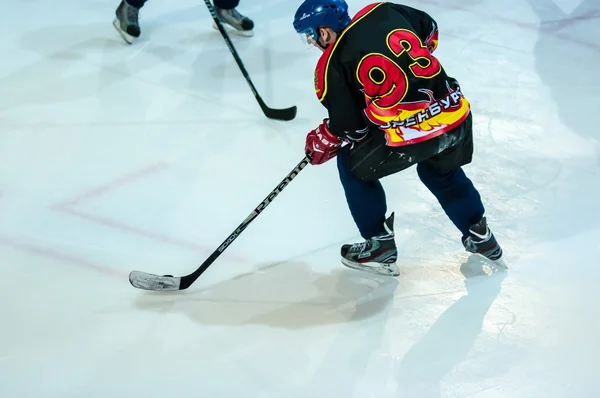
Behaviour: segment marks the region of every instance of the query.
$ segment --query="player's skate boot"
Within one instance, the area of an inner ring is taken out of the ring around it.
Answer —
[[[397,249],[394,238],[393,224],[394,218],[394,212],[390,217],[384,221],[385,232],[378,236],[373,237],[361,243],[343,245],[341,249],[341,260],[344,265],[350,268],[387,276],[399,276],[399,270],[396,264],[397,256]]]
[[[139,37],[141,32],[138,19],[139,19],[139,8],[130,5],[124,0],[122,0],[115,12],[116,17],[112,23],[119,33],[128,44],[132,44],[135,39]]]
[[[491,260],[495,261],[500,259],[503,253],[501,248],[493,234],[487,225],[486,218],[485,215],[480,221],[469,228],[470,236],[462,236],[462,242],[465,248],[469,252],[479,254]]]
[[[245,16],[240,13],[235,9],[222,9],[215,7],[215,9],[218,15],[220,20],[227,31],[236,33],[245,36],[252,36],[253,34],[254,23],[249,17]],[[213,22],[213,26],[215,29],[219,29],[214,21]]]

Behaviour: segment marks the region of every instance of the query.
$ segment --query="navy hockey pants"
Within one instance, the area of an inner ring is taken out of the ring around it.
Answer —
[[[239,4],[239,0],[213,0],[213,3],[215,7],[222,9],[229,9],[236,8]],[[147,0],[126,0],[128,4],[129,4],[135,7],[140,8],[145,4]]]
[[[437,199],[445,213],[463,235],[468,235],[469,227],[481,220],[484,214],[484,207],[479,193],[460,166],[470,162],[472,153],[472,139],[471,122],[470,117],[466,123],[438,140],[434,139],[429,143],[424,145],[417,144],[412,146],[413,153],[401,155],[396,158],[387,154],[379,160],[376,153],[371,164],[377,167],[366,167],[365,170],[374,170],[378,167],[383,167],[386,175],[405,169],[416,163],[418,176],[423,183]],[[352,160],[350,145],[341,149],[337,157],[339,175],[350,211],[362,237],[368,239],[384,232],[383,224],[386,216],[387,208],[385,192],[379,180],[380,176],[375,171],[374,178],[365,177],[370,171],[366,173],[357,172],[357,162]],[[437,151],[439,141],[451,139],[453,134],[456,139],[446,150]],[[372,144],[367,143],[365,153],[369,156],[378,151],[379,145],[374,149]],[[360,156],[359,162],[368,164],[368,158],[365,162],[365,156]],[[432,154],[431,143],[437,148]],[[383,146],[382,151],[389,151],[389,147]]]

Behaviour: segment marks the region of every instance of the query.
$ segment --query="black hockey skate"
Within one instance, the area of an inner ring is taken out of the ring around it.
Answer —
[[[252,36],[253,34],[254,23],[249,17],[245,16],[240,13],[235,9],[220,9],[215,6],[215,9],[223,26],[227,31],[236,33],[240,35],[247,36]],[[213,26],[215,29],[219,29],[214,21],[213,22]]]
[[[394,218],[394,213],[384,222],[385,233],[371,238],[361,243],[343,245],[341,249],[341,260],[344,265],[350,268],[364,271],[386,276],[399,276],[399,270],[396,264],[397,256],[397,249],[394,238],[393,224]]]
[[[139,24],[139,8],[130,5],[124,0],[122,0],[115,12],[116,16],[113,22],[113,24],[119,33],[128,44],[132,44],[134,40],[140,36],[141,30]]]
[[[485,215],[480,221],[469,228],[470,236],[462,236],[462,242],[465,248],[469,252],[479,254],[491,260],[495,261],[501,258],[503,253],[501,248],[487,224]]]

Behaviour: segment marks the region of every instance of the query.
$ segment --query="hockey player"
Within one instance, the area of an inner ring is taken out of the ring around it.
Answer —
[[[116,16],[113,22],[114,26],[128,44],[132,44],[134,40],[140,36],[141,30],[139,24],[139,10],[143,7],[147,0],[121,0],[121,1],[115,12]],[[249,18],[243,15],[236,10],[239,4],[239,0],[214,0],[214,7],[222,23],[227,30],[245,36],[253,36],[254,22]],[[213,26],[216,30],[217,27],[213,20]]]
[[[438,28],[433,18],[424,12],[407,6],[384,2],[367,5],[351,19],[345,0],[305,0],[296,11],[293,24],[303,40],[323,51],[315,70],[315,89],[318,98],[328,111],[328,117],[318,127],[307,134],[305,149],[313,165],[322,164],[337,156],[339,174],[350,211],[365,242],[343,245],[341,249],[342,263],[348,267],[391,276],[399,275],[393,225],[394,212],[386,220],[386,198],[380,179],[415,165],[420,179],[436,198],[449,218],[462,234],[462,243],[467,251],[480,254],[492,260],[501,259],[502,250],[487,225],[480,195],[461,167],[471,162],[473,150],[472,117],[469,103],[456,80],[448,76],[439,61],[432,55],[438,44]]]

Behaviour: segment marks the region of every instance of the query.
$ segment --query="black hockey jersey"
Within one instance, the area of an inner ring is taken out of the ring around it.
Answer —
[[[457,82],[446,74],[440,63],[432,54],[437,47],[438,33],[436,22],[427,13],[407,6],[384,2],[371,4],[359,11],[350,24],[320,57],[315,70],[315,90],[318,98],[329,111],[329,125],[332,132],[341,137],[374,125],[384,132],[389,146],[402,146],[427,140],[446,133],[464,121],[470,112],[470,104],[462,94]]]

